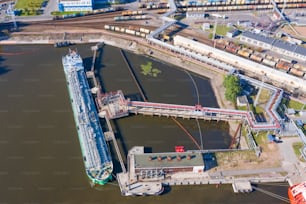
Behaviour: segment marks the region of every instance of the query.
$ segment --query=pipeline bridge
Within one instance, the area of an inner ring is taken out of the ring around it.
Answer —
[[[109,119],[113,119],[127,116],[130,114],[139,114],[155,116],[176,117],[189,119],[220,120],[227,121],[231,120],[238,121],[245,121],[250,128],[254,131],[268,131],[272,130],[279,131],[283,128],[282,120],[276,111],[276,109],[280,102],[282,97],[283,91],[279,89],[276,89],[267,104],[265,111],[269,119],[268,122],[258,122],[251,111],[235,110],[206,107],[199,105],[192,106],[188,105],[182,105],[162,103],[135,101],[131,101],[124,98],[122,91],[113,92],[100,95],[98,98],[97,105],[99,109],[99,113],[100,117],[108,117]]]
[[[222,120],[226,121],[231,120],[242,120],[246,121],[252,130],[260,131],[263,130],[279,130],[281,127],[280,122],[273,118],[271,122],[257,122],[252,112],[247,111],[233,110],[204,107],[200,105],[190,106],[186,105],[182,105],[159,103],[146,102],[134,101],[130,101],[128,104],[128,109],[129,113],[148,115],[164,116],[169,117],[178,117],[190,119],[193,118],[193,119],[216,120]]]

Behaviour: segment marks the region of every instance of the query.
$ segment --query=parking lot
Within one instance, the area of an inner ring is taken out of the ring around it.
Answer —
[[[7,11],[11,5],[12,10],[15,4],[15,2],[13,1],[0,1],[0,22],[4,22],[10,20],[10,18],[8,14],[7,15]]]

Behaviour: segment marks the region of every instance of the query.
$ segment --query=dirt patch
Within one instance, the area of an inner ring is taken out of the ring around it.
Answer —
[[[279,167],[281,166],[280,159],[281,159],[277,146],[270,146],[267,150],[262,152],[262,153],[259,158],[256,156],[255,151],[251,150],[242,151],[230,152],[220,152],[216,153],[216,155],[218,166],[218,170],[250,170],[254,169],[271,168]]]

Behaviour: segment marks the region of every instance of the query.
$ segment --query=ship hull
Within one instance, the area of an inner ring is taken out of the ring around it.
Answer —
[[[293,185],[288,188],[288,197],[290,201],[290,204],[306,204],[306,182],[304,182],[302,183]]]
[[[63,63],[68,91],[75,121],[84,164],[88,178],[95,184],[103,185],[112,179],[113,164],[111,158],[104,136],[102,129],[100,125],[98,116],[92,96],[89,90],[90,90],[85,73],[82,60],[78,54],[74,53],[73,56],[67,55],[63,58]]]

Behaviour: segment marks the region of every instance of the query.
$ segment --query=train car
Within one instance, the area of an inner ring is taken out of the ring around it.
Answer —
[[[104,29],[109,30],[110,30],[110,26],[108,25],[104,25]]]
[[[236,45],[232,43],[231,43],[227,45],[225,49],[230,52],[234,54],[238,53],[237,52],[240,48],[240,46],[238,45]]]
[[[257,62],[261,63],[263,59],[263,57],[261,55],[257,54],[251,54],[250,59]]]
[[[115,31],[119,32],[120,31],[120,27],[116,26],[115,29]]]
[[[246,50],[240,49],[242,50],[238,50],[237,54],[246,58],[249,58],[251,54]]]
[[[292,65],[291,63],[281,60],[276,64],[276,68],[282,70],[286,71],[287,72],[288,72]]]
[[[295,68],[291,68],[289,72],[291,74],[298,77],[303,77],[305,74],[306,73],[302,71]]]
[[[140,30],[138,31],[148,34],[150,33],[150,30],[145,28],[140,27]]]
[[[136,33],[136,31],[135,30],[127,29],[126,29],[125,33],[133,35],[137,34]]]
[[[121,12],[121,16],[127,16],[132,15],[132,11],[128,10],[129,11],[123,11]]]
[[[215,45],[215,47],[219,49],[224,50],[226,46],[224,43],[216,42]]]
[[[122,28],[121,27],[120,32],[124,33],[126,29],[127,28]]]
[[[161,9],[157,11],[157,14],[163,14],[167,12],[169,10],[167,9]]]
[[[264,59],[263,58],[262,63],[271,67],[275,67],[276,66],[276,62],[268,59]]]
[[[306,72],[306,66],[304,66],[300,64],[295,64],[294,63],[293,68]]]
[[[265,59],[276,62],[277,64],[279,62],[280,58],[274,57],[276,56],[266,55]]]

